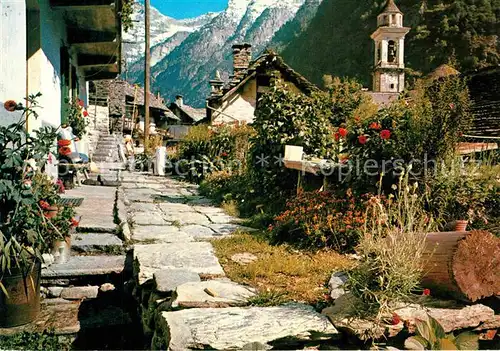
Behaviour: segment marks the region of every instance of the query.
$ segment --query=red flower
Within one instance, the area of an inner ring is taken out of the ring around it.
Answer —
[[[42,199],[39,203],[40,207],[44,210],[48,209],[50,206],[51,205],[47,202],[43,200]]]
[[[228,153],[226,152],[222,152],[221,155],[221,157],[227,157],[228,155]]]
[[[4,107],[5,109],[10,112],[14,112],[17,108],[18,110],[18,104],[13,100],[7,100],[6,102],[5,100]]]
[[[367,137],[365,135],[362,135],[358,136],[358,142],[363,145],[366,144],[367,140]]]
[[[335,141],[339,141],[340,137],[340,135],[337,131],[336,133],[335,131],[334,136]]]
[[[58,142],[57,143],[59,147],[62,147],[71,145],[71,140],[64,139],[62,140],[58,140]]]
[[[348,132],[348,130],[344,128],[339,128],[338,132],[340,136],[345,138],[347,136]]]
[[[421,295],[426,296],[430,296],[430,289],[427,289],[427,288],[423,290],[423,294]]]
[[[68,146],[62,146],[64,147],[60,147],[58,151],[59,151],[59,154],[63,156],[67,156],[67,155],[71,154],[72,151],[71,150]]]
[[[391,132],[389,130],[385,129],[380,132],[380,137],[385,140],[389,139],[391,136]]]
[[[399,315],[395,313],[393,313],[391,323],[392,325],[396,325],[400,323],[401,321],[401,319]]]
[[[89,114],[85,109],[83,112],[83,116],[86,117],[90,116],[89,115]]]
[[[80,222],[74,218],[72,218],[71,221],[71,225],[72,227],[76,227],[78,226]]]
[[[377,122],[372,122],[369,127],[370,129],[379,130],[382,128],[380,124]]]
[[[78,104],[80,107],[84,107],[84,102],[80,99],[78,99]]]

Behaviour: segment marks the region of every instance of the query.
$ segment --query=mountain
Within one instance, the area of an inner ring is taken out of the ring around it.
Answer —
[[[150,11],[151,25],[150,23],[151,41],[152,47],[164,42],[179,32],[192,33],[211,21],[218,13],[210,13],[191,19],[178,20],[164,15],[155,8],[151,6]],[[135,2],[134,7],[134,11],[132,16],[133,26],[128,32],[123,35],[124,44],[123,45],[124,59],[129,64],[141,59],[144,55],[145,43],[144,44],[145,28],[144,6],[142,2]]]
[[[156,45],[151,48],[151,66],[155,66],[165,57],[185,40],[191,33],[185,31],[181,31],[176,33],[170,37],[166,40]],[[142,82],[144,78],[144,67],[145,63],[144,56],[141,56],[141,58],[133,62],[128,64],[126,71],[126,75],[125,79],[132,82]],[[154,75],[153,80],[154,82]]]
[[[415,75],[428,73],[440,65],[451,61],[461,72],[500,64],[500,0],[396,0],[397,5],[404,14],[404,25],[412,28],[405,41],[405,61],[409,72]],[[366,86],[370,86],[373,60],[373,43],[369,35],[376,29],[376,18],[386,2],[382,0],[324,0],[319,7],[316,14],[306,29],[281,50],[282,57],[294,68],[316,84],[321,85],[323,75],[346,76],[356,78]]]
[[[197,30],[191,31],[185,40],[176,40],[172,36],[170,42],[164,41],[153,48],[153,56],[160,57],[169,52],[152,67],[153,91],[159,91],[165,99],[172,99],[178,94],[182,94],[186,103],[198,107],[204,106],[205,99],[209,92],[208,81],[214,77],[216,70],[220,71],[223,79],[228,79],[232,71],[232,46],[237,43],[248,43],[252,44],[253,57],[259,55],[272,41],[278,30],[300,13],[304,4],[318,3],[322,0],[230,0],[226,9],[222,12],[212,16],[211,20]],[[129,80],[141,83],[142,79],[141,67],[143,63],[139,58],[133,66],[136,73],[129,75]],[[154,54],[158,47],[163,50],[161,55]]]

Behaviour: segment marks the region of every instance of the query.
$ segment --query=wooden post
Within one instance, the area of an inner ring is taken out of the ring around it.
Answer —
[[[144,123],[144,150],[146,154],[148,147],[149,133],[150,117],[149,113],[150,99],[150,0],[145,0],[145,71],[144,94],[145,122]]]

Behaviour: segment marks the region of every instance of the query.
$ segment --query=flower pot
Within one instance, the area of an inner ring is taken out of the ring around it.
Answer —
[[[57,264],[65,263],[69,260],[71,253],[71,237],[69,236],[63,240],[59,240],[54,242],[53,247],[51,253],[53,255],[54,259],[54,263]]]
[[[45,217],[50,219],[51,218],[55,218],[58,214],[59,208],[56,206],[51,206],[44,210],[44,215]]]
[[[466,231],[468,223],[468,221],[466,220],[459,220],[455,221],[454,231],[462,232]]]
[[[0,280],[8,295],[0,288],[0,327],[3,328],[13,327],[30,323],[36,319],[40,311],[40,289],[41,263],[38,261],[29,264],[21,268],[12,268],[10,272],[5,272]]]

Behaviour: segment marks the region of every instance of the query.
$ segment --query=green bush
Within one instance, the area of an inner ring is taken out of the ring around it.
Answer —
[[[250,139],[253,134],[253,129],[246,125],[234,125],[212,126],[201,125],[192,127],[181,143],[176,158],[177,166],[181,174],[185,174],[188,179],[195,182],[200,182],[210,173],[226,169],[232,169],[240,171],[246,167],[247,150],[249,149]]]

